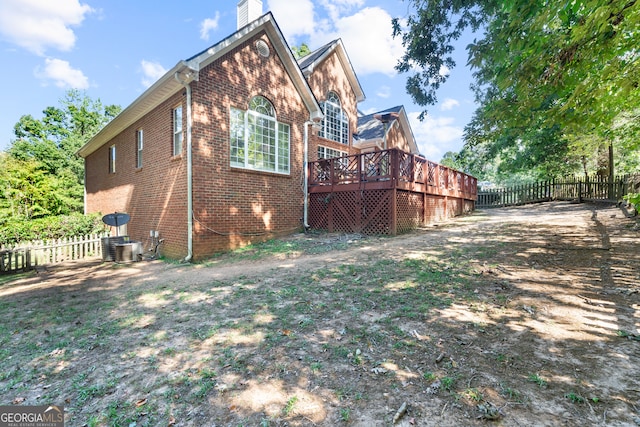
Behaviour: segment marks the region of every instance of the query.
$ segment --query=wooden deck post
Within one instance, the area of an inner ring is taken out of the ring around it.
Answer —
[[[392,176],[392,185],[391,214],[391,227],[390,229],[391,235],[397,235],[397,185],[399,181],[400,160],[399,151],[396,149],[392,149],[390,153],[391,154]]]

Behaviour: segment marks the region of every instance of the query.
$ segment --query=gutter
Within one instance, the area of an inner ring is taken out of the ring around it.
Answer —
[[[193,257],[193,178],[192,145],[192,91],[190,83],[198,79],[198,72],[189,67],[185,63],[184,68],[174,73],[174,78],[185,87],[186,93],[186,116],[187,122],[186,137],[187,159],[187,212],[188,216],[187,229],[187,255],[182,262],[190,262]]]

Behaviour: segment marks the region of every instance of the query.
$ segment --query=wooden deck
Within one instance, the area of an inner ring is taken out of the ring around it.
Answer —
[[[310,224],[312,228],[328,229],[329,231],[360,232],[367,234],[394,234],[473,210],[477,194],[477,179],[471,176],[412,154],[395,149],[386,150],[318,161],[309,163]]]

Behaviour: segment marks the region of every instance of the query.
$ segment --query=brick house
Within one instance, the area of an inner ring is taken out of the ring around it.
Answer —
[[[127,212],[132,219],[123,232],[137,240],[148,241],[151,231],[165,239],[163,254],[174,259],[201,259],[215,253],[302,229],[307,217],[305,163],[324,157],[336,157],[381,148],[378,134],[365,133],[354,142],[359,120],[357,105],[365,97],[341,40],[331,42],[297,62],[271,13],[255,17],[261,12],[261,0],[240,0],[238,7],[238,31],[205,50],[178,63],[82,147],[78,154],[85,159],[85,212]],[[395,134],[407,130],[392,123],[401,121],[402,111],[395,111],[391,122],[385,124],[385,129]],[[415,150],[412,136],[399,138]],[[399,139],[395,136],[384,140],[391,143]]]
[[[353,146],[363,153],[379,150],[385,150],[389,148],[397,148],[403,151],[413,154],[419,154],[417,145],[405,110],[403,106],[397,106],[379,112],[367,115],[361,115],[358,119],[357,133],[354,136]]]

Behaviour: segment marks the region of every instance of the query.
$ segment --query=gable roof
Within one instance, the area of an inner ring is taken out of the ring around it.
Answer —
[[[82,157],[86,157],[179,91],[184,89],[183,83],[188,83],[198,79],[198,71],[221,57],[258,33],[264,31],[267,35],[310,113],[310,119],[321,119],[323,115],[321,108],[294,57],[285,39],[272,14],[268,12],[224,39],[203,51],[185,60],[180,61],[128,106],[80,149],[77,154]]]
[[[315,50],[308,55],[298,60],[300,68],[305,76],[309,76],[319,64],[323,62],[331,53],[336,52],[356,96],[356,101],[361,102],[365,100],[365,95],[345,49],[341,39],[336,39]]]
[[[393,124],[397,121],[410,146],[412,154],[419,152],[404,106],[400,105],[391,108],[367,115],[358,117],[357,132],[354,136],[354,144],[358,145],[362,145],[367,143],[377,145],[381,148],[385,137],[385,131],[389,132]],[[386,128],[382,120],[383,118],[388,120]]]

